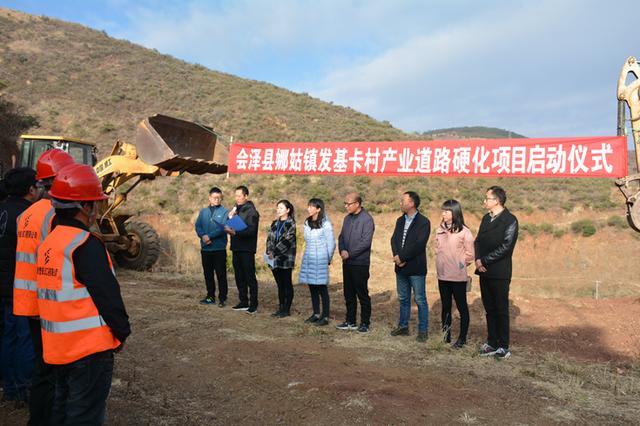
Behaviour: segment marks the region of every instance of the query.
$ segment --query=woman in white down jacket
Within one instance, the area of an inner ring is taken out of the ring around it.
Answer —
[[[305,322],[312,323],[319,326],[324,326],[328,324],[330,302],[328,290],[329,276],[329,268],[335,248],[335,242],[332,225],[329,219],[325,214],[324,201],[313,197],[308,203],[307,209],[309,216],[304,223],[304,232],[305,248],[299,276],[299,283],[308,285],[311,294],[313,313]],[[320,299],[322,299],[322,312],[320,312]]]

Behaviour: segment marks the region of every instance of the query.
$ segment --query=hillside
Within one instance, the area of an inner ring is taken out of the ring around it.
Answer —
[[[79,25],[0,8],[0,86],[8,100],[22,107],[27,114],[35,116],[41,125],[32,132],[63,134],[97,141],[101,153],[106,153],[117,138],[132,139],[136,122],[156,112],[201,122],[223,134],[223,142],[232,134],[236,141],[387,140],[509,136],[509,131],[474,127],[436,130],[419,135],[406,133],[347,107],[337,106],[266,83],[243,79],[190,64]],[[355,189],[363,192],[372,211],[388,211],[397,209],[397,199],[404,190],[413,189],[421,193],[431,208],[437,208],[442,200],[456,196],[470,210],[479,212],[484,188],[497,182],[508,189],[512,208],[528,211],[555,209],[569,211],[578,207],[605,209],[623,205],[610,179],[509,179],[397,178],[393,179],[302,176],[293,177],[233,176],[227,183],[214,176],[199,178],[186,176],[181,179],[157,182],[132,193],[135,210],[142,212],[165,206],[178,210],[192,210],[201,204],[203,194],[212,183],[230,187],[240,182],[249,183],[253,194],[265,202],[272,202],[285,196],[302,202],[312,196],[324,197],[332,206],[338,207],[344,190]]]
[[[480,138],[494,139],[503,138],[523,138],[526,137],[517,133],[502,129],[490,127],[473,126],[471,127],[460,127],[437,129],[423,132],[419,135],[426,139],[457,139]]]
[[[42,132],[71,133],[78,137],[97,139],[101,148],[106,148],[116,137],[130,137],[137,122],[144,117],[158,112],[191,120],[197,120],[239,140],[312,140],[323,139],[346,140],[383,140],[408,138],[403,132],[351,109],[331,105],[303,94],[297,94],[262,82],[246,80],[178,60],[121,40],[116,40],[103,33],[82,26],[43,17],[37,17],[0,8],[0,52],[2,63],[0,78],[9,97],[40,118]]]

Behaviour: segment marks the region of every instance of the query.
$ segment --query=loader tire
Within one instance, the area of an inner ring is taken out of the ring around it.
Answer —
[[[127,236],[131,242],[131,246],[129,250],[123,250],[115,253],[116,260],[119,266],[128,269],[143,271],[148,270],[156,263],[160,253],[160,244],[158,235],[151,225],[141,222],[132,221],[126,224]]]

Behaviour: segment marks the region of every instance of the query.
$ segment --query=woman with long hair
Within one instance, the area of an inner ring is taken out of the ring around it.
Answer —
[[[436,232],[436,264],[438,283],[442,306],[442,312],[441,316],[444,339],[449,344],[451,340],[452,306],[452,296],[455,301],[460,317],[460,335],[452,347],[459,348],[465,346],[469,325],[469,313],[466,294],[469,277],[466,267],[474,261],[474,239],[469,229],[465,224],[461,204],[457,201],[452,199],[444,202],[442,206],[442,221]]]
[[[276,212],[277,216],[276,220],[272,222],[267,240],[266,249],[267,256],[273,261],[273,265],[269,265],[272,271],[278,290],[279,308],[271,315],[275,317],[286,317],[290,315],[290,310],[294,294],[292,283],[292,273],[295,262],[296,252],[296,226],[294,214],[294,206],[287,200],[279,200],[276,205]]]
[[[329,267],[336,246],[331,223],[325,212],[325,206],[323,200],[316,198],[309,199],[307,210],[309,217],[305,220],[304,227],[305,251],[303,256],[299,278],[299,283],[308,285],[312,301],[313,314],[304,321],[320,326],[326,326],[329,322],[330,299],[328,290],[329,276]],[[322,302],[322,311],[320,311],[320,298]]]

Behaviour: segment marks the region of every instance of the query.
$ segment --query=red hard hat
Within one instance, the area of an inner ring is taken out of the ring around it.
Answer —
[[[103,192],[101,183],[95,171],[91,166],[82,164],[73,164],[65,167],[59,171],[53,182],[49,195],[54,198],[62,200],[75,201],[94,201],[107,199],[109,197]]]
[[[36,167],[37,172],[36,179],[40,180],[55,177],[62,168],[68,165],[75,163],[74,159],[66,152],[60,149],[50,149],[43,153],[38,160]]]

